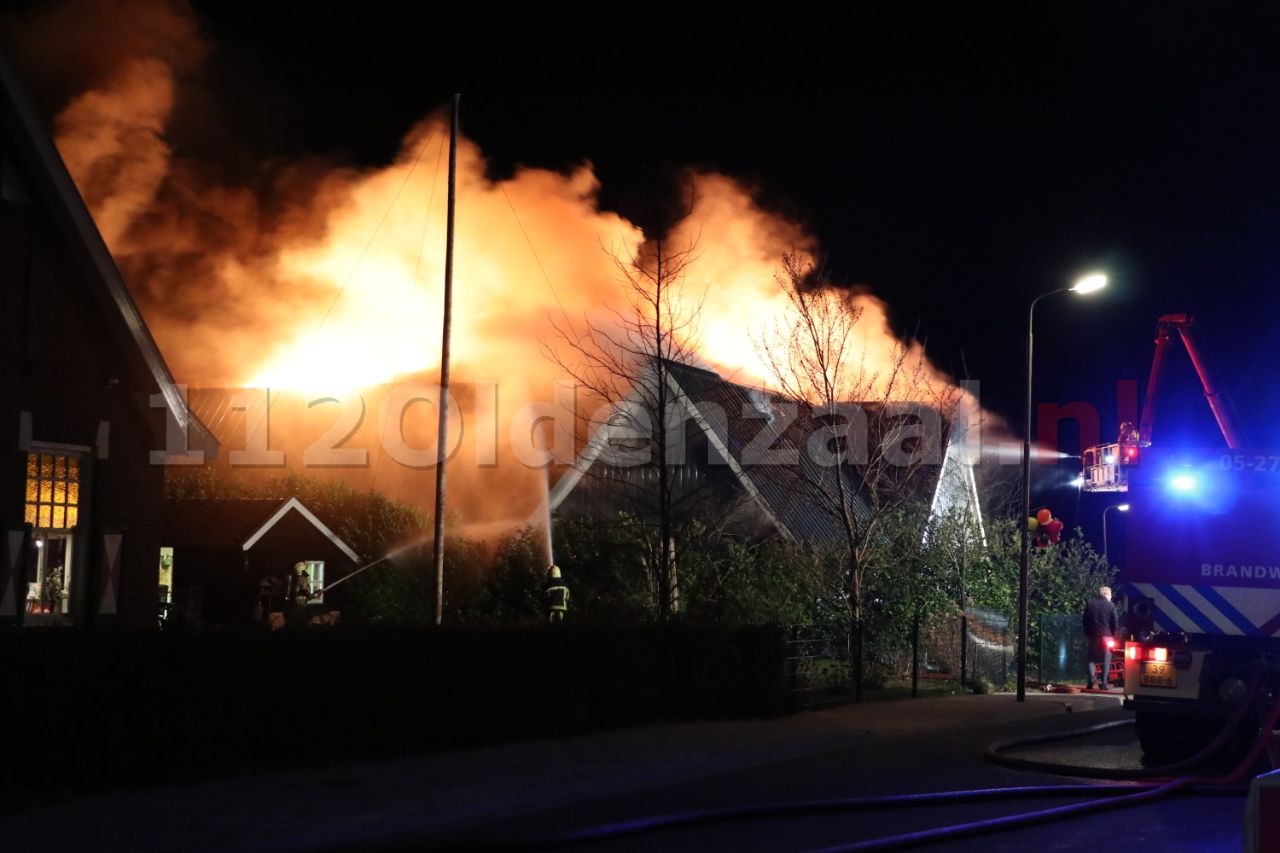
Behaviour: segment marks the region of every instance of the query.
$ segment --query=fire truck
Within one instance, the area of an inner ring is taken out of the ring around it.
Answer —
[[[1139,423],[1121,423],[1118,441],[1086,449],[1083,453],[1083,490],[1098,492],[1122,492],[1128,490],[1128,472],[1139,465],[1144,448],[1150,447],[1163,369],[1175,340],[1183,343],[1199,378],[1207,401],[1228,448],[1239,449],[1244,440],[1230,401],[1220,386],[1191,314],[1170,314],[1159,317],[1154,355]]]
[[[1138,738],[1149,759],[1161,761],[1190,757],[1212,745],[1240,750],[1259,736],[1259,714],[1243,707],[1252,702],[1258,709],[1280,697],[1280,513],[1280,451],[1248,449],[1228,399],[1219,386],[1189,315],[1166,315],[1159,320],[1155,355],[1139,424],[1122,424],[1118,441],[1084,451],[1083,490],[1124,493],[1130,508],[1126,518],[1124,560],[1119,569],[1118,587],[1123,601],[1125,707],[1134,711]],[[1185,344],[1226,446],[1188,449],[1153,446],[1152,433],[1161,371],[1175,338]]]

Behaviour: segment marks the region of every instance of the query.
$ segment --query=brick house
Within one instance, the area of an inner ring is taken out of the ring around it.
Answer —
[[[178,455],[204,459],[217,454],[217,442],[190,411],[48,133],[25,98],[14,75],[0,57],[0,284],[6,310],[0,313],[0,427],[4,448],[0,471],[0,624],[153,627],[158,624],[158,593],[165,464]]]

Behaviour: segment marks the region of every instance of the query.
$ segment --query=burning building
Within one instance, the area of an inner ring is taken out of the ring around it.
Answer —
[[[409,126],[392,162],[351,164],[320,156],[266,159],[247,174],[216,161],[216,146],[189,143],[195,113],[202,131],[240,103],[210,90],[200,65],[219,55],[185,2],[130,2],[130,15],[103,14],[103,4],[64,3],[18,31],[35,78],[40,78],[51,136],[68,169],[59,172],[65,194],[84,197],[82,230],[97,226],[96,247],[130,310],[140,340],[185,384],[224,450],[219,462],[251,476],[282,467],[345,481],[433,512],[434,472],[419,458],[432,456],[436,417],[429,388],[440,370],[446,195],[440,176],[448,142],[443,112]],[[691,169],[683,176],[694,202],[685,218],[659,237],[600,204],[601,184],[589,161],[561,171],[520,165],[498,181],[477,141],[459,139],[451,391],[460,401],[459,450],[450,462],[447,510],[467,531],[510,532],[544,508],[547,483],[569,473],[580,446],[546,463],[531,438],[567,376],[547,351],[566,348],[560,332],[588,323],[606,331],[629,308],[618,270],[656,238],[671,246],[696,246],[687,269],[689,308],[698,315],[695,347],[707,365],[736,381],[764,383],[769,374],[752,345],[752,331],[787,307],[774,276],[784,252],[816,253],[816,242],[798,222],[761,207],[753,187],[726,175]],[[898,346],[884,303],[859,289],[861,343],[872,366]],[[923,347],[910,343],[910,358],[923,363]],[[192,449],[208,438],[195,426]],[[175,394],[170,408],[187,411]]]

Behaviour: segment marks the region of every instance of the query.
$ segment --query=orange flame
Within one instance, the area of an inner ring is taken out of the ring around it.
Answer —
[[[182,92],[182,72],[168,43],[97,64],[89,85],[56,118],[56,141],[177,378],[194,386],[249,385],[334,392],[430,374],[440,363],[446,214],[447,118],[436,114],[410,129],[395,163],[361,172],[304,161],[277,169],[267,190],[220,183],[208,165],[182,156],[165,139]],[[631,257],[645,239],[636,225],[596,205],[600,184],[589,163],[567,174],[527,167],[500,184],[485,178],[485,154],[465,137],[459,143],[451,349],[456,375],[499,381],[510,403],[551,399],[556,372],[541,348],[555,344],[554,319],[607,321],[613,310],[622,311],[614,257]],[[671,237],[699,247],[685,274],[696,288],[706,287],[699,352],[724,374],[746,383],[767,384],[770,373],[753,345],[753,334],[789,309],[776,278],[785,251],[816,252],[816,242],[796,223],[758,207],[749,187],[722,174],[694,174],[696,207]],[[886,368],[899,340],[892,334],[883,302],[860,294],[867,358]],[[155,38],[191,38],[189,14],[181,4],[134,2],[131,6],[174,25],[147,30]],[[911,358],[925,364],[923,350],[912,342]],[[100,12],[111,4],[89,3],[81,7]]]

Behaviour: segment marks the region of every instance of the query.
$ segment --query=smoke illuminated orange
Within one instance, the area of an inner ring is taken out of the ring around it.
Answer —
[[[364,171],[299,162],[278,170],[267,194],[208,177],[216,172],[170,148],[164,132],[182,95],[182,74],[152,51],[99,67],[91,86],[72,100],[56,121],[56,141],[178,380],[194,386],[252,385],[336,392],[432,374],[440,365],[449,128],[442,115],[428,116],[406,134],[398,159],[383,168]],[[455,377],[498,381],[506,409],[534,400],[551,400],[557,373],[542,347],[557,344],[552,321],[607,323],[620,305],[615,257],[629,257],[644,241],[637,226],[597,206],[599,183],[589,163],[568,174],[528,167],[500,185],[485,178],[485,154],[465,137],[459,147],[453,293],[452,363]],[[718,370],[739,382],[765,384],[769,376],[752,340],[788,308],[776,278],[785,251],[817,252],[817,246],[799,225],[755,205],[750,188],[722,174],[693,174],[696,206],[670,239],[699,247],[685,275],[696,291],[707,288],[698,352]],[[889,367],[897,341],[881,301],[860,294],[868,360]],[[191,38],[185,12],[176,26],[146,29],[158,40],[170,31]],[[169,21],[176,3],[135,3]],[[924,359],[922,348],[912,344],[912,359]]]

